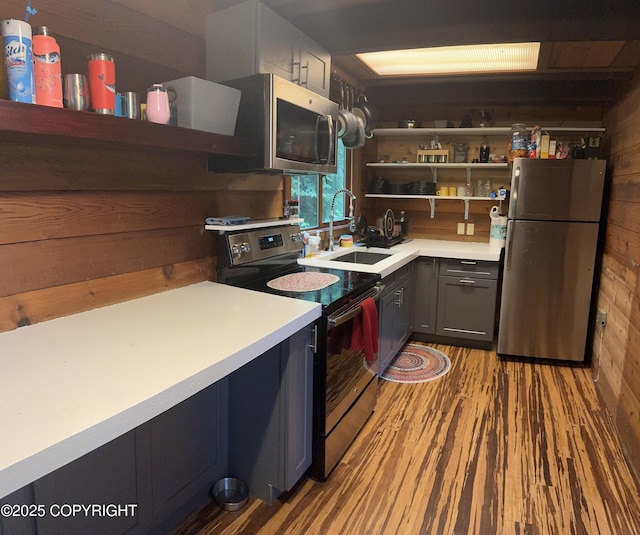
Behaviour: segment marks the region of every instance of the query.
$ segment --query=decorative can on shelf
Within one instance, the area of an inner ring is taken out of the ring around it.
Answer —
[[[511,132],[511,138],[509,150],[509,162],[511,162],[518,157],[527,157],[528,153],[527,132],[526,126],[521,123],[516,123],[512,125]]]

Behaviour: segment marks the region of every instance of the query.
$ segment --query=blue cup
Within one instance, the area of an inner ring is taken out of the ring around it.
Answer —
[[[129,114],[128,107],[129,109],[127,98],[123,95],[119,93],[115,93],[115,102],[114,115],[118,117],[127,117]]]

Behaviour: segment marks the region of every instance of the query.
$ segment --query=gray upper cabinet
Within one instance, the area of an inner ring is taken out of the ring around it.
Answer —
[[[261,73],[271,73],[303,86],[325,97],[329,98],[331,57],[329,53],[272,10],[256,0],[250,0],[206,16],[206,75],[208,80],[219,82]]]
[[[300,65],[299,84],[304,86],[312,91],[329,99],[330,87],[331,55],[319,45],[305,35],[300,33],[301,38],[300,45]]]

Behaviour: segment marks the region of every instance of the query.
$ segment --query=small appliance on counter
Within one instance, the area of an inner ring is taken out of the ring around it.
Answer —
[[[408,231],[408,223],[405,218],[405,212],[401,210],[399,218],[395,218],[393,211],[387,208],[382,218],[378,218],[378,226],[368,226],[364,233],[364,237],[358,242],[368,247],[376,247],[389,248],[393,246],[405,242]]]

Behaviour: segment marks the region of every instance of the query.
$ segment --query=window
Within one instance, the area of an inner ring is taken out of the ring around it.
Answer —
[[[290,186],[291,198],[299,200],[300,216],[304,221],[301,225],[302,229],[318,228],[329,222],[332,199],[335,193],[339,190],[347,187],[347,151],[340,139],[337,149],[337,170],[336,174],[320,175],[298,175],[290,177]],[[334,219],[338,221],[346,218],[348,203],[345,195],[341,195],[336,198],[334,209]]]

